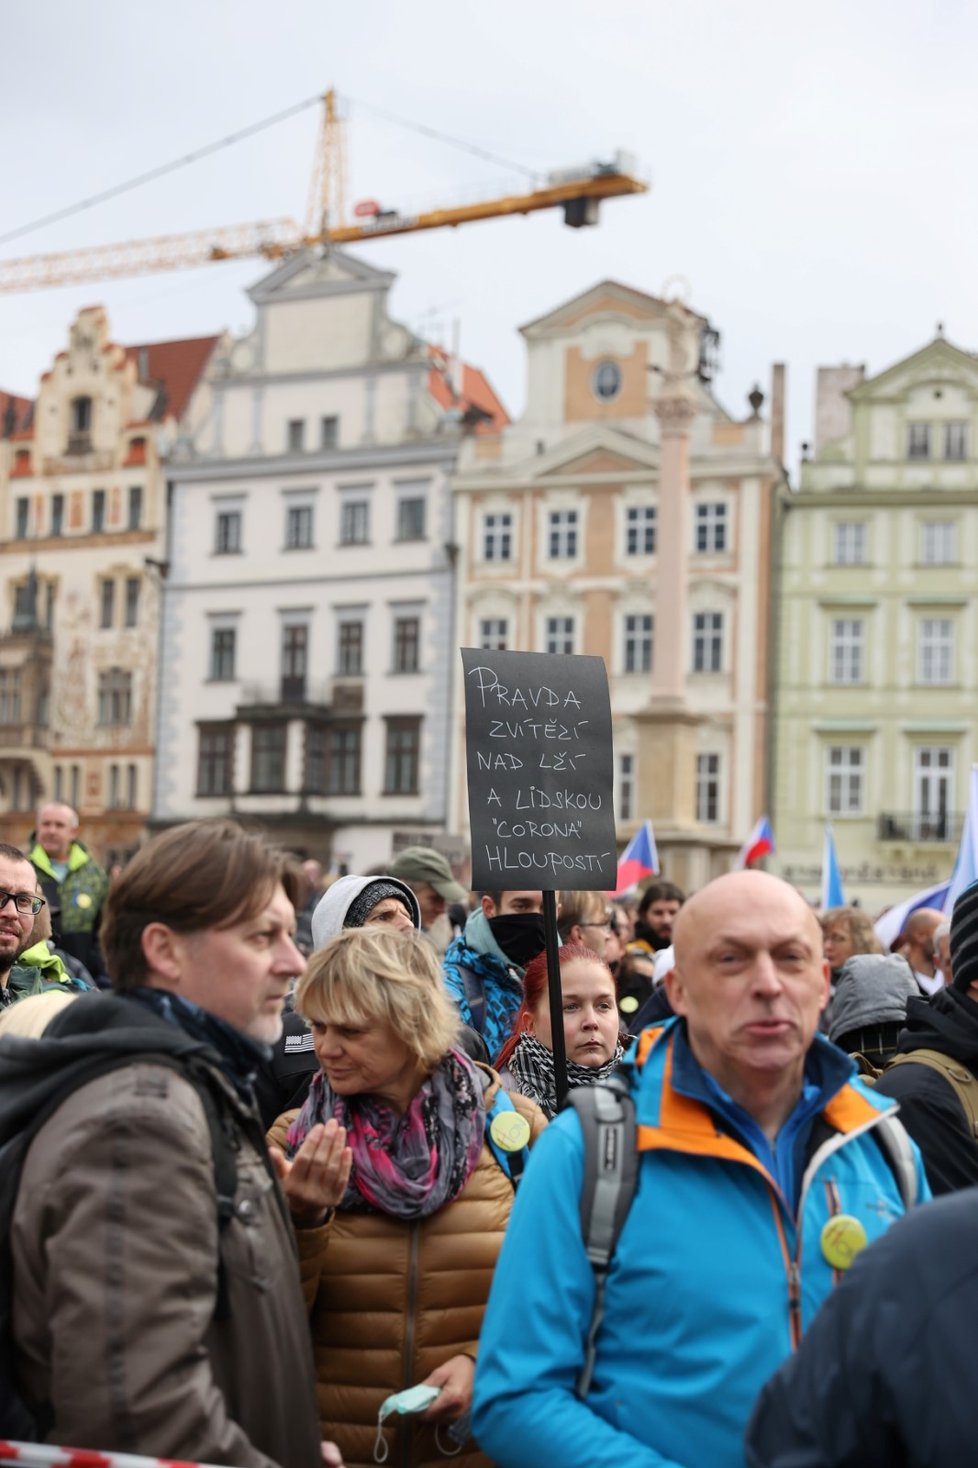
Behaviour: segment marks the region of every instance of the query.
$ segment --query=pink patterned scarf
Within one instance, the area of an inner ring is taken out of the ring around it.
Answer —
[[[340,1209],[371,1209],[403,1220],[429,1216],[458,1196],[475,1167],[483,1145],[485,1110],[483,1085],[475,1065],[462,1051],[450,1050],[416,1093],[402,1117],[387,1103],[368,1093],[342,1097],[332,1092],[322,1071],[314,1077],[307,1100],[288,1131],[288,1152],[291,1159],[312,1127],[333,1117],[347,1129],[347,1141],[353,1152],[353,1168]]]

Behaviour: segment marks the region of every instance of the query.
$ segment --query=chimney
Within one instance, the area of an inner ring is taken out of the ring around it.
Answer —
[[[834,367],[821,367],[817,368],[815,422],[815,457],[819,456],[826,445],[845,436],[851,428],[851,409],[846,394],[865,379],[865,365],[842,364]]]
[[[775,461],[783,467],[784,462],[786,369],[784,363],[776,363],[772,365],[771,378],[770,429],[770,452]]]

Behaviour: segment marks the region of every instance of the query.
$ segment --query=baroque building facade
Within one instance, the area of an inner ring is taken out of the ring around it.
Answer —
[[[644,819],[652,819],[664,872],[690,889],[725,870],[767,799],[768,641],[772,499],[780,475],[783,369],[775,369],[772,424],[761,418],[762,392],[753,392],[749,417],[735,421],[710,391],[710,351],[718,338],[706,319],[680,303],[663,300],[613,281],[604,281],[523,328],[528,368],[527,405],[519,419],[496,434],[482,434],[466,444],[455,481],[460,567],[458,630],[465,646],[599,655],[608,668],[614,731],[615,799],[619,840],[627,839]],[[452,823],[465,824],[464,716],[460,691],[456,694]]]
[[[389,314],[388,299],[395,277],[338,250],[295,256],[249,291],[256,313],[254,329],[229,347],[217,364],[209,416],[170,473],[172,492],[166,559],[155,823],[221,813],[257,820],[293,848],[337,867],[358,870],[386,862],[404,832],[430,841],[445,833],[448,813],[446,748],[458,646],[455,612],[457,550],[449,480],[462,442],[507,422],[502,406],[481,374],[421,340]]]
[[[972,764],[978,757],[975,711],[978,682],[978,360],[939,335],[922,349],[872,377],[859,365],[818,370],[814,454],[803,462],[798,490],[782,492],[779,503],[778,650],[774,820],[783,874],[813,896],[818,893],[824,824],[831,822],[846,896],[873,911],[949,877],[955,858]]]
[[[41,379],[35,403],[5,413],[0,466],[0,839],[23,844],[33,827],[36,807],[42,800],[64,800],[79,811],[87,844],[107,863],[125,858],[144,836],[150,811],[153,768],[159,592],[166,511],[166,461],[180,434],[191,433],[206,404],[208,367],[219,339],[212,337],[125,347],[112,341],[106,311],[97,306],[78,312],[67,345]]]

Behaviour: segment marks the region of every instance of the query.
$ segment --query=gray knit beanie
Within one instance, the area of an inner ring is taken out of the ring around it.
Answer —
[[[312,915],[311,928],[314,952],[345,928],[361,926],[373,907],[385,897],[395,896],[403,903],[416,928],[420,928],[420,909],[413,891],[404,883],[395,878],[387,876],[376,878],[348,875],[332,883],[323,894]]]
[[[978,980],[978,882],[961,893],[954,905],[951,921],[949,944],[954,989],[966,994],[971,983]]]

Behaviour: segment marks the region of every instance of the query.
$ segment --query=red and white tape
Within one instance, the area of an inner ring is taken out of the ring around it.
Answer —
[[[94,1450],[4,1441],[0,1441],[0,1462],[16,1462],[24,1468],[215,1468],[215,1465],[195,1464],[179,1460],[152,1458],[139,1455],[110,1453]]]

